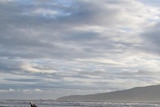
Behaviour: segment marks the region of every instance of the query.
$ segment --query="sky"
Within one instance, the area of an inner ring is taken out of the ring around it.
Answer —
[[[155,85],[160,84],[160,80],[159,76],[160,72],[160,35],[160,0],[0,0],[0,79],[0,99],[55,99],[63,96],[79,94],[81,95],[99,93],[108,92],[142,86]]]

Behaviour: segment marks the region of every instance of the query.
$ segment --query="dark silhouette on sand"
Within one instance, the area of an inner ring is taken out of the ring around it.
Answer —
[[[31,102],[30,103],[31,107],[38,107],[36,105]]]

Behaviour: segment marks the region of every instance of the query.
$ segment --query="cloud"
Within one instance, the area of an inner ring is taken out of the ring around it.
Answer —
[[[159,39],[160,41],[159,32],[160,34],[159,30],[158,26],[159,28],[159,23],[156,24],[150,27],[143,31],[145,32],[142,33],[142,37],[144,41],[143,40],[144,45],[143,50],[148,51],[150,53],[154,53],[156,55],[157,54],[158,55],[160,51],[159,48]]]
[[[31,72],[36,73],[57,73],[57,71],[55,70],[46,68],[42,66],[38,67],[40,66],[36,64],[32,64],[32,65],[29,63],[24,63],[26,64],[22,64],[21,68],[22,70]]]
[[[155,0],[149,1],[151,0],[139,0],[146,4],[151,6],[155,6],[159,7],[160,4],[159,1]]]
[[[17,56],[30,58],[39,57],[50,57],[59,58],[61,57],[68,58],[81,56],[79,57],[87,57],[92,56],[91,52],[98,54],[95,50],[95,48],[99,50],[100,51],[107,50],[115,49],[117,50],[117,45],[124,46],[132,43],[128,42],[125,44],[126,41],[122,42],[109,30],[113,28],[115,33],[121,33],[116,29],[123,29],[123,26],[126,26],[126,30],[128,28],[132,29],[132,26],[142,27],[142,25],[140,26],[141,21],[146,21],[149,16],[145,16],[145,11],[146,7],[142,4],[138,2],[132,1],[131,2],[117,1],[111,2],[102,0],[101,2],[95,1],[90,2],[86,1],[72,1],[69,6],[66,7],[63,3],[59,3],[55,2],[56,7],[52,6],[52,5],[47,8],[48,4],[36,1],[37,5],[29,3],[30,9],[27,4],[22,6],[19,1],[11,3],[16,6],[10,6],[9,3],[2,6],[2,11],[5,10],[11,11],[13,15],[9,16],[8,12],[3,12],[3,17],[9,17],[7,20],[2,18],[2,20],[6,27],[1,30],[3,30],[2,35],[6,35],[0,37],[1,45],[7,47],[10,51],[8,56],[13,56],[13,57]],[[56,11],[62,14],[54,18],[48,18],[43,15],[44,13],[48,14],[47,11],[52,12]],[[95,30],[99,28],[103,28],[105,30],[98,32],[96,32],[91,29],[86,30],[86,28],[90,28],[95,25]],[[142,14],[143,17],[136,19],[133,25],[130,20],[135,19],[133,18],[139,17],[139,14]],[[65,9],[68,8],[70,15],[64,17]],[[4,48],[2,56],[8,54]],[[137,14],[137,10],[141,10],[142,7],[145,10],[138,13]],[[25,14],[22,13],[27,12],[30,14],[35,14],[34,16]],[[133,5],[137,7],[136,9],[130,8]],[[16,10],[21,7],[23,9],[19,11]],[[16,21],[17,17],[22,20]],[[42,13],[42,16],[37,15],[37,10],[39,15]],[[125,6],[124,10],[120,8]],[[22,51],[20,50],[27,50],[27,52]],[[123,37],[123,40],[128,38]],[[92,48],[93,44],[96,47]],[[20,4],[17,6],[14,4]],[[126,6],[126,5],[132,5],[130,6]],[[132,13],[134,15],[129,15]],[[95,57],[95,54],[92,55]],[[52,47],[52,51],[50,50]],[[69,52],[72,51],[72,53]]]
[[[159,21],[159,9],[156,7],[152,7],[147,5],[142,2],[135,0],[125,1],[127,0],[99,0],[101,1],[94,0],[90,1],[86,0],[75,0],[77,1],[69,0],[66,1],[62,0],[43,1],[35,0],[36,1],[28,0],[23,1],[19,0],[1,0],[0,3],[1,10],[0,11],[0,59],[0,72],[3,76],[0,83],[0,90],[5,90],[14,89],[15,93],[19,91],[24,96],[25,96],[24,92],[28,90],[32,94],[36,93],[37,91],[43,93],[40,95],[55,93],[51,91],[55,90],[57,94],[62,95],[56,90],[63,90],[67,89],[68,91],[65,95],[70,93],[69,91],[80,92],[79,90],[83,90],[84,93],[89,93],[88,89],[93,91],[91,92],[101,92],[107,90],[107,91],[129,88],[138,85],[157,84],[159,80],[156,75],[159,73],[159,64],[160,64],[158,56],[153,54],[154,53],[159,54],[159,35],[159,24],[156,22]],[[127,85],[125,81],[128,81],[132,84]],[[18,97],[21,95],[12,94]],[[103,85],[107,83],[107,87]],[[45,92],[46,90],[50,93]]]

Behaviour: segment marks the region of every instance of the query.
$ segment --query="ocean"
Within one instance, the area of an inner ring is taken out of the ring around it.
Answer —
[[[32,102],[38,106],[36,107],[160,107],[160,104],[156,103],[119,103],[103,102],[58,102],[51,100],[36,100],[32,101]],[[29,102],[31,101],[23,100],[1,100],[0,103],[0,107],[30,107],[30,106]]]

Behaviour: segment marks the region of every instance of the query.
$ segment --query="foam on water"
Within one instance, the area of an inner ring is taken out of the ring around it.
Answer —
[[[160,107],[160,105],[155,103],[119,103],[103,102],[58,102],[50,100],[37,100],[32,102],[34,103],[39,107]],[[29,102],[31,101],[23,100],[2,100],[4,101],[0,101],[0,107],[30,107],[30,106]]]

